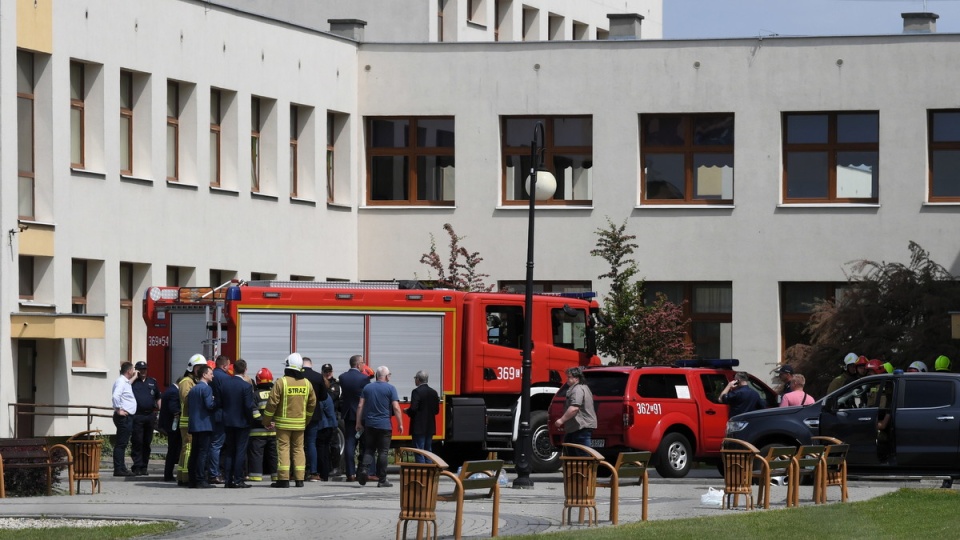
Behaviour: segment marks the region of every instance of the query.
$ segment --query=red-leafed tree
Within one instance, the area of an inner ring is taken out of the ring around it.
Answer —
[[[688,357],[692,354],[693,348],[686,338],[686,324],[681,306],[671,303],[660,293],[653,302],[644,303],[644,281],[632,279],[638,272],[637,264],[631,257],[637,247],[634,235],[625,234],[626,222],[618,226],[607,217],[607,228],[597,229],[597,247],[590,252],[592,256],[601,257],[610,265],[610,270],[597,277],[612,280],[609,293],[604,297],[600,319],[597,326],[597,344],[599,353],[614,358],[619,365],[646,365],[669,364],[678,359]]]
[[[459,243],[467,237],[457,235],[451,224],[445,223],[442,228],[448,233],[450,240],[450,253],[445,263],[437,252],[435,239],[432,233],[430,237],[430,251],[422,255],[420,261],[438,274],[436,280],[428,272],[429,279],[438,287],[467,291],[489,292],[493,289],[493,285],[486,285],[484,281],[490,275],[478,272],[477,267],[484,259],[479,256],[479,252],[470,252]]]

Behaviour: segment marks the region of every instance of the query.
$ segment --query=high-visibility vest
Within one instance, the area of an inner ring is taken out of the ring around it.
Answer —
[[[276,429],[298,431],[304,430],[316,407],[316,395],[312,390],[311,383],[306,379],[297,380],[289,376],[284,376],[276,381],[269,397],[264,416],[273,419]]]
[[[179,426],[183,428],[188,426],[189,422],[187,398],[188,393],[196,384],[195,379],[190,375],[186,375],[178,382],[178,386],[181,406],[181,410]]]

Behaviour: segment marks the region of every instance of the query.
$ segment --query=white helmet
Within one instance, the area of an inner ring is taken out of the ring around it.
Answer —
[[[928,371],[927,367],[925,363],[921,361],[915,361],[909,365],[907,371],[910,372],[926,372]]]
[[[843,360],[844,366],[848,366],[856,364],[859,357],[856,353],[851,352],[846,355]]]
[[[188,361],[188,369],[192,369],[196,366],[201,365],[206,365],[207,361],[205,357],[201,354],[193,354]]]
[[[293,369],[302,370],[303,368],[303,359],[301,354],[295,352],[287,356],[285,360],[285,367]]]

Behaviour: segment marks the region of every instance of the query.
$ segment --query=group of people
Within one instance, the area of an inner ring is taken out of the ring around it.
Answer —
[[[395,416],[400,435],[405,432],[396,388],[390,383],[391,371],[385,366],[370,370],[361,354],[349,358],[350,369],[335,379],[332,365],[326,363],[319,372],[314,371],[311,359],[292,352],[284,361],[284,375],[276,380],[268,368],[259,369],[254,380],[247,375],[247,363],[241,358],[232,363],[224,354],[209,362],[200,353],[190,357],[185,374],[161,393],[157,380],[147,376],[146,362],[124,363],[113,387],[114,424],[118,430],[113,455],[115,476],[146,475],[154,429],[168,435],[168,447],[163,479],[193,488],[209,488],[222,483],[228,488],[249,488],[247,481],[260,481],[269,474],[276,488],[302,487],[305,481],[328,481],[337,464],[332,464],[331,455],[339,453],[335,436],[341,415],[344,423],[346,480],[363,484],[376,479],[378,487],[390,487],[386,470]],[[440,400],[437,391],[428,386],[429,373],[420,370],[415,376],[416,387],[405,413],[410,416],[412,442],[416,448],[431,450]],[[134,466],[128,470],[124,458],[129,443]],[[358,468],[354,456],[359,444],[362,463]]]
[[[926,363],[922,361],[914,361],[902,370],[895,368],[892,363],[874,359],[869,359],[865,356],[850,352],[843,359],[842,373],[830,382],[828,389],[829,393],[866,375],[903,372],[908,373],[927,372],[928,368]],[[940,355],[934,361],[934,372],[951,372],[951,361],[946,355]]]

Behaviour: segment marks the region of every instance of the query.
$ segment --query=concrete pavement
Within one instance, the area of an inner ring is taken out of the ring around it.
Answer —
[[[152,468],[149,477],[113,477],[110,470],[102,471],[102,492],[91,494],[89,481],[81,483],[80,495],[5,499],[0,506],[0,516],[48,516],[129,518],[178,520],[182,526],[163,538],[226,538],[287,539],[299,535],[311,538],[336,538],[373,539],[394,537],[399,510],[399,481],[396,467],[391,467],[389,477],[394,487],[378,488],[372,483],[365,486],[340,481],[309,482],[302,488],[276,489],[269,487],[269,482],[254,483],[252,489],[186,489],[164,481],[159,470]],[[527,490],[501,489],[500,536],[569,530],[571,526],[561,527],[563,487],[559,473],[534,476],[535,487]],[[677,479],[650,478],[649,519],[657,520],[720,515],[728,511],[700,506],[700,497],[711,487],[722,489],[722,480],[715,471],[695,471],[700,477]],[[465,502],[463,537],[488,538],[491,528],[491,502],[482,500]],[[903,485],[920,486],[918,481],[854,481],[850,483],[850,501],[866,500],[895,490]],[[624,485],[620,491],[620,524],[640,521],[640,487]],[[438,535],[445,538],[452,537],[455,503],[439,502],[438,507]],[[609,525],[609,510],[609,490],[598,491],[598,511],[602,526]],[[786,487],[773,486],[771,493],[771,510],[785,508]],[[802,504],[810,504],[812,487],[802,487],[801,493]],[[829,488],[831,504],[839,498],[839,488]],[[447,492],[450,482],[441,480],[441,489]],[[409,537],[415,537],[415,524],[410,524]]]

